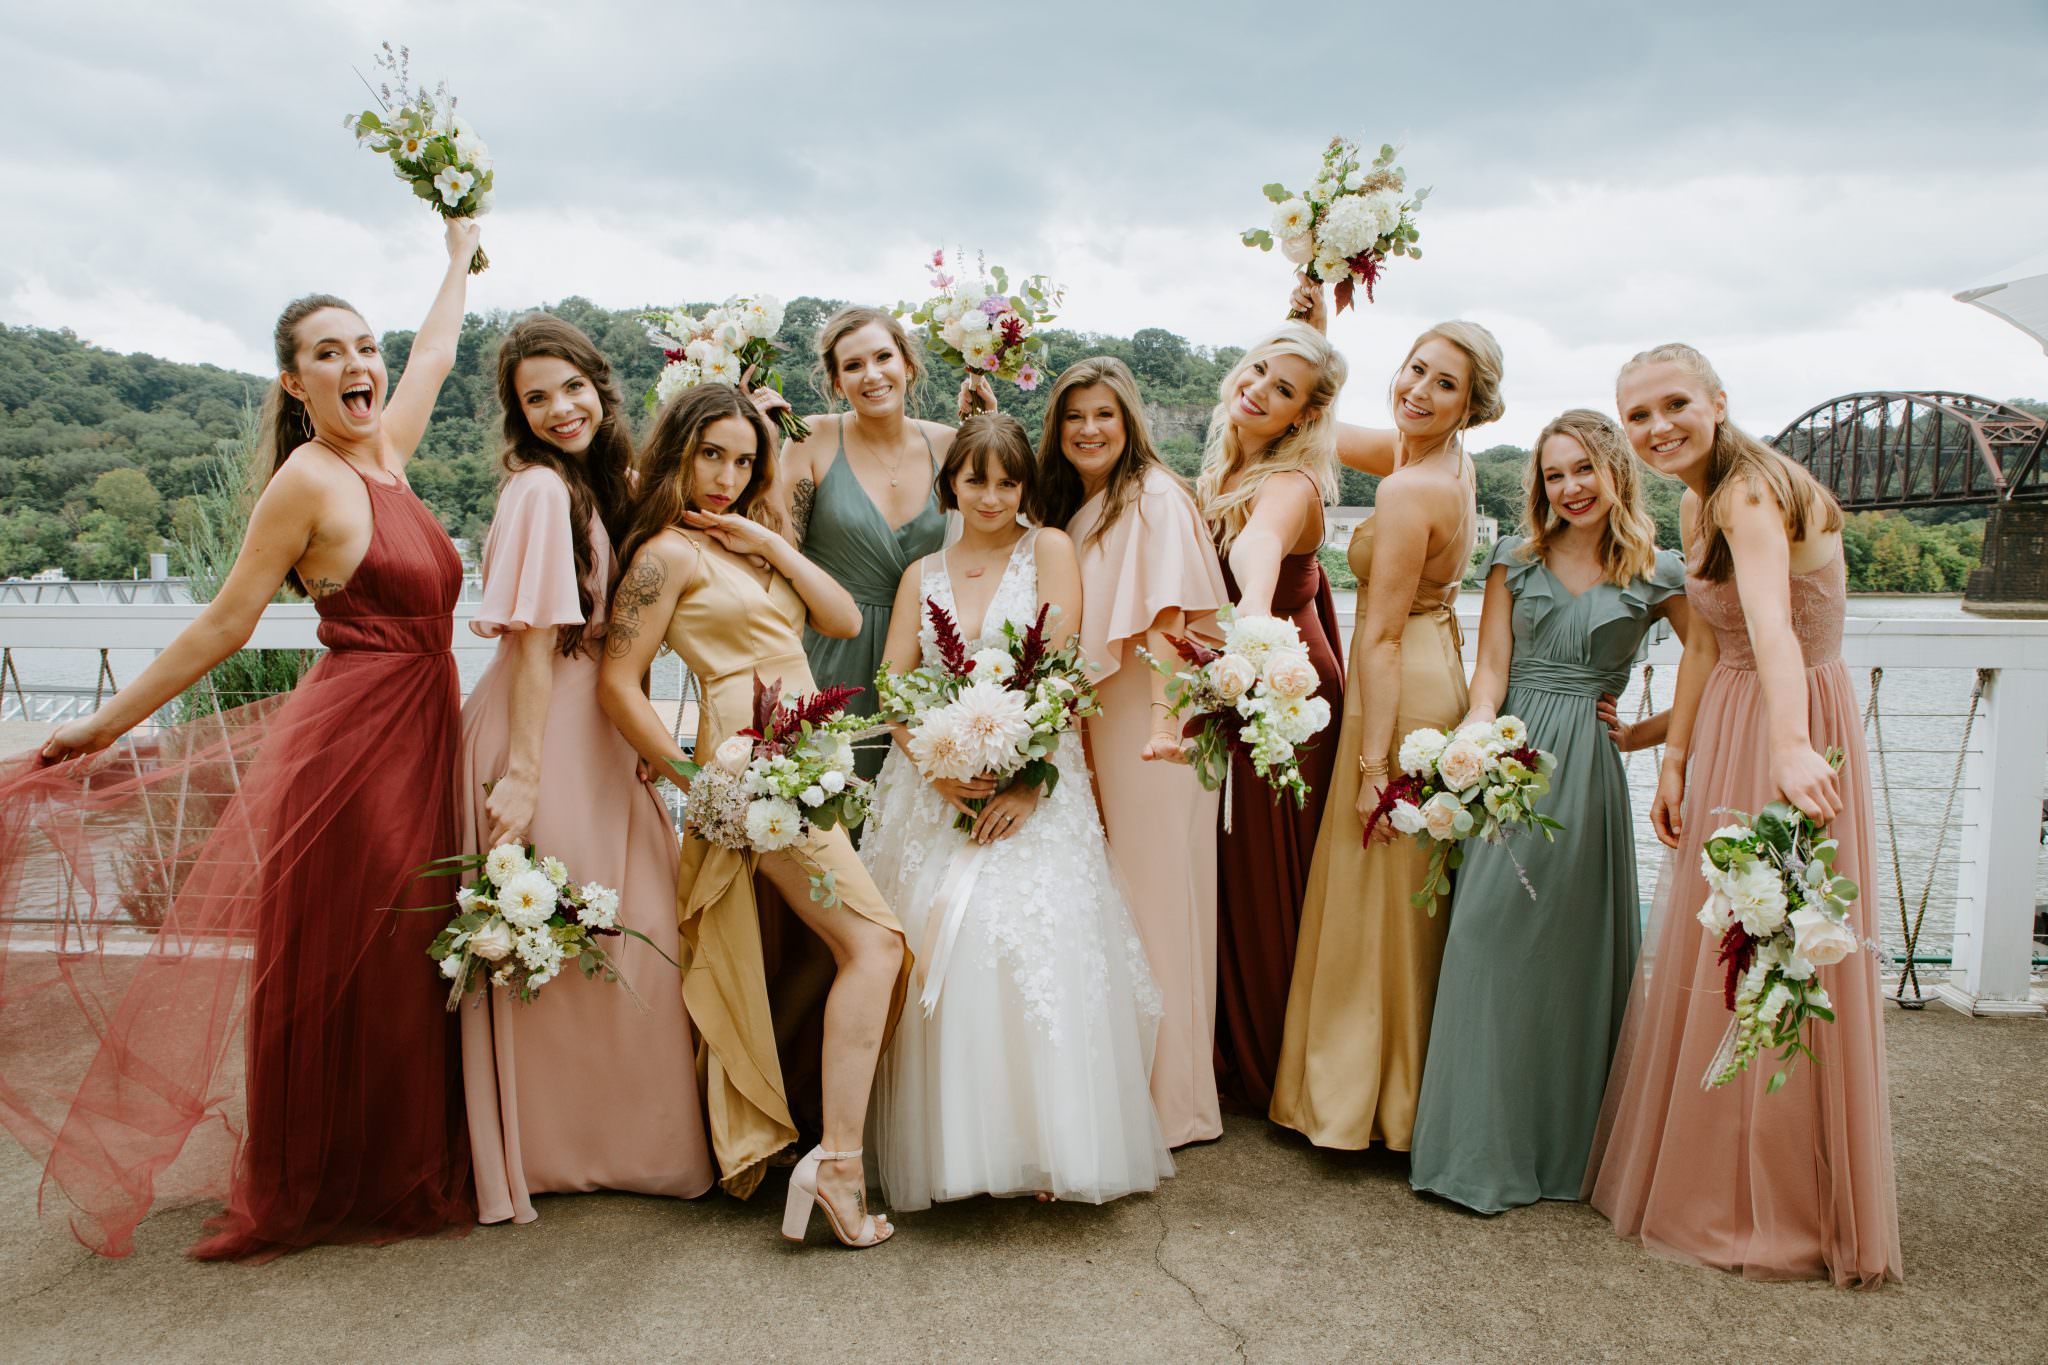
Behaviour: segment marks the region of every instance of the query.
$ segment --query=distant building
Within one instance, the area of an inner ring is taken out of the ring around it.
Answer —
[[[69,581],[67,573],[60,568],[52,567],[39,571],[31,576],[29,581],[36,582],[65,582]]]
[[[1475,544],[1479,546],[1491,546],[1498,540],[1499,528],[1497,518],[1484,514],[1477,514],[1475,521]]]
[[[1371,514],[1372,508],[1364,506],[1342,505],[1324,508],[1325,545],[1341,549],[1347,546],[1355,529]]]

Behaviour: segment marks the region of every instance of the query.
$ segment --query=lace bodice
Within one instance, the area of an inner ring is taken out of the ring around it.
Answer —
[[[1005,644],[1003,626],[1006,621],[1014,623],[1020,631],[1032,623],[1039,607],[1035,566],[1035,543],[1038,533],[1035,528],[1025,533],[1013,548],[994,593],[987,606],[978,636],[964,641],[970,653],[984,647],[1001,647]],[[965,634],[943,550],[926,556],[922,563],[922,598],[927,602],[935,602],[953,616]],[[935,632],[928,610],[922,616],[919,638],[923,663],[928,666],[939,663]]]
[[[1813,571],[1789,576],[1791,626],[1799,641],[1807,668],[1840,658],[1846,607],[1846,564],[1839,550],[1830,562]],[[1686,593],[1691,609],[1715,631],[1721,666],[1754,671],[1756,659],[1733,575],[1725,582],[1713,583],[1687,572]]]

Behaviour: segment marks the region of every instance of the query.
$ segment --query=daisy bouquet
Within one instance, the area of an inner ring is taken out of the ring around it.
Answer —
[[[926,630],[940,662],[897,674],[885,665],[876,678],[882,716],[907,727],[909,756],[927,778],[965,780],[984,775],[1030,785],[1050,796],[1060,777],[1053,758],[1061,737],[1098,709],[1097,696],[1075,643],[1051,649],[1045,630],[1054,607],[1044,603],[1031,626],[1020,630],[1014,622],[1003,623],[1003,643],[969,653],[951,614],[928,598]],[[973,818],[961,813],[954,821],[957,830],[972,830]],[[968,802],[978,811],[985,802]]]
[[[375,60],[389,78],[371,91],[380,108],[345,117],[344,125],[363,146],[390,159],[395,175],[445,218],[473,218],[489,212],[494,179],[493,163],[487,146],[458,114],[456,100],[443,81],[431,91],[410,86],[408,48],[393,49],[387,41]],[[469,272],[476,275],[488,268],[489,260],[480,246],[472,256]]]
[[[707,765],[688,761],[672,765],[688,784],[683,818],[707,842],[749,853],[793,850],[816,829],[858,826],[867,815],[869,784],[855,775],[854,740],[867,731],[861,719],[844,713],[845,703],[862,689],[838,686],[783,702],[780,684],[765,685],[755,676],[753,724],[720,742]],[[812,897],[828,907],[838,903],[831,872],[817,872],[811,876]]]
[[[519,1000],[530,1001],[572,962],[584,976],[621,980],[599,938],[629,935],[647,942],[646,936],[618,924],[619,892],[596,883],[574,884],[561,859],[537,855],[531,844],[504,843],[486,853],[444,858],[420,873],[424,876],[479,874],[458,890],[454,904],[425,908],[457,912],[426,951],[450,985],[448,1009],[455,1010],[464,996],[488,984],[505,987]]]
[[[1368,166],[1355,142],[1338,136],[1326,148],[1318,177],[1309,189],[1297,193],[1276,182],[1262,187],[1265,195],[1275,206],[1270,227],[1244,231],[1244,243],[1269,252],[1277,241],[1288,260],[1311,271],[1317,280],[1334,285],[1335,307],[1339,313],[1353,304],[1356,284],[1363,283],[1369,301],[1388,256],[1421,257],[1414,218],[1430,192],[1427,187],[1408,194],[1406,171],[1394,162],[1399,149],[1385,144]]]
[[[1814,1056],[1802,1035],[1809,1019],[1835,1020],[1831,1000],[1818,978],[1819,969],[1843,960],[1860,946],[1847,917],[1859,887],[1834,871],[1838,846],[1825,829],[1788,802],[1774,801],[1754,815],[1731,810],[1736,821],[1710,834],[1701,856],[1701,871],[1710,891],[1697,919],[1720,943],[1719,960],[1725,968],[1725,999],[1735,1017],[1702,1082],[1705,1089],[1731,1082],[1763,1049],[1776,1049],[1784,1066],[1767,1082],[1767,1094],[1780,1089],[1799,1055]],[[1830,749],[1827,760],[1838,768],[1844,755]]]
[[[1534,808],[1549,791],[1556,757],[1529,744],[1527,726],[1511,715],[1467,724],[1450,734],[1431,728],[1416,729],[1404,738],[1396,757],[1402,773],[1387,783],[1364,828],[1367,843],[1381,820],[1388,819],[1396,830],[1411,835],[1429,852],[1429,874],[1421,890],[1411,896],[1411,904],[1434,915],[1436,898],[1450,890],[1449,872],[1462,864],[1463,841],[1474,836],[1497,844],[1517,827],[1529,826],[1551,841],[1562,825]]]
[[[786,312],[780,300],[766,294],[734,297],[698,316],[683,308],[641,315],[650,341],[662,348],[667,362],[645,400],[650,411],[681,391],[710,381],[739,386],[751,368],[761,381],[781,392],[782,376],[772,367],[784,349],[776,343]],[[785,437],[800,441],[809,437],[810,429],[792,409],[782,407],[775,415]]]
[[[1004,379],[1026,392],[1037,388],[1048,364],[1047,346],[1036,330],[1053,321],[1065,291],[1039,274],[1023,279],[1013,294],[1006,270],[979,263],[975,279],[957,278],[945,271],[945,253],[939,249],[930,258],[932,296],[921,303],[900,303],[894,313],[922,329],[929,351],[970,375]]]
[[[1194,744],[1192,763],[1203,786],[1214,791],[1228,780],[1233,749],[1247,752],[1255,772],[1272,786],[1276,801],[1283,792],[1304,805],[1309,788],[1300,771],[1299,750],[1328,725],[1332,714],[1327,700],[1314,695],[1321,681],[1293,622],[1272,616],[1240,615],[1226,609],[1218,618],[1225,634],[1221,649],[1181,636],[1167,636],[1188,668],[1179,670],[1146,653],[1147,661],[1167,678],[1170,715],[1184,721],[1183,735]]]

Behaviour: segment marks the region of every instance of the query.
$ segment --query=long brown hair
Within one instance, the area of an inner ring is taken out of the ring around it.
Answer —
[[[1788,538],[1795,543],[1803,541],[1811,528],[1825,534],[1842,530],[1843,513],[1832,495],[1807,470],[1745,432],[1724,414],[1716,424],[1707,466],[1706,493],[1698,509],[1698,529],[1703,539],[1696,573],[1709,582],[1725,582],[1733,574],[1733,559],[1725,534],[1726,507],[1738,489],[1753,497],[1760,486],[1774,497],[1781,509]],[[1725,393],[1725,386],[1706,357],[1688,344],[1667,343],[1639,353],[1623,365],[1616,380],[1644,364],[1674,363],[1712,396]]]
[[[1087,543],[1098,542],[1139,496],[1148,471],[1156,468],[1185,489],[1185,482],[1164,461],[1153,442],[1135,377],[1123,361],[1106,355],[1081,360],[1067,367],[1052,385],[1044,413],[1036,507],[1032,515],[1039,524],[1064,529],[1089,498],[1080,476],[1063,452],[1061,436],[1067,398],[1074,390],[1100,384],[1110,389],[1120,409],[1126,447],[1105,482],[1103,512],[1087,536]]]
[[[633,447],[621,397],[608,360],[582,329],[553,315],[539,311],[520,318],[506,333],[497,352],[496,383],[503,416],[500,461],[502,477],[536,465],[553,470],[562,480],[570,494],[570,532],[576,570],[578,602],[586,624],[593,616],[594,596],[591,583],[596,558],[588,527],[594,510],[613,544],[625,533]],[[523,360],[542,356],[559,358],[582,374],[597,391],[603,415],[589,446],[580,458],[571,457],[533,431],[516,388],[516,370]],[[585,624],[558,626],[557,647],[563,656],[573,656],[585,647]]]
[[[844,396],[839,389],[837,347],[851,334],[870,324],[879,324],[887,331],[903,358],[908,378],[904,400],[905,413],[914,415],[924,384],[926,367],[898,318],[884,310],[866,305],[850,305],[837,310],[822,324],[815,345],[814,385],[830,411]]]
[[[280,379],[271,381],[262,409],[251,483],[258,494],[297,448],[315,439],[316,433],[306,404],[285,389]],[[299,326],[314,313],[331,308],[360,315],[349,302],[330,294],[314,293],[292,300],[280,314],[273,328],[274,355],[279,374],[296,374]],[[310,596],[296,567],[286,570],[285,585],[300,596]]]
[[[963,420],[939,470],[936,481],[936,496],[942,510],[949,512],[960,510],[953,486],[962,469],[971,470],[976,477],[989,478],[991,465],[1022,485],[1021,509],[1027,518],[1035,512],[1037,472],[1028,434],[1016,417],[1001,412],[978,412]]]
[[[1599,557],[1604,578],[1620,587],[1649,574],[1656,562],[1655,525],[1647,512],[1636,460],[1617,422],[1590,409],[1570,409],[1551,421],[1536,438],[1524,476],[1523,529],[1527,540],[1521,551],[1528,559],[1546,559],[1556,537],[1566,524],[1551,505],[1541,468],[1544,446],[1555,436],[1568,437],[1585,451],[1608,500],[1607,518],[1602,530]]]
[[[642,548],[665,530],[683,526],[683,516],[694,496],[694,461],[706,427],[722,418],[737,417],[750,423],[757,436],[757,452],[750,482],[729,512],[755,521],[781,534],[784,529],[773,492],[777,477],[776,429],[751,401],[731,385],[705,382],[677,393],[661,410],[643,448],[639,490],[613,569],[610,594],[615,596],[620,580]]]

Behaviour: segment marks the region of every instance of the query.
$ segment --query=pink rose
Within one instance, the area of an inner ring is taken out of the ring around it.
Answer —
[[[1437,763],[1437,770],[1444,783],[1453,790],[1460,792],[1469,791],[1484,778],[1487,757],[1480,745],[1469,739],[1455,739],[1443,749]]]
[[[1249,660],[1238,654],[1224,654],[1207,665],[1208,682],[1225,701],[1234,702],[1252,686],[1257,677],[1256,670]]]
[[[1846,922],[1838,921],[1823,911],[1810,908],[1803,908],[1791,913],[1789,919],[1794,937],[1794,951],[1816,967],[1830,965],[1840,961],[1857,949],[1856,939]]]
[[[1283,698],[1291,700],[1305,698],[1314,693],[1321,681],[1306,651],[1288,651],[1274,654],[1266,665],[1266,681],[1274,693]]]

